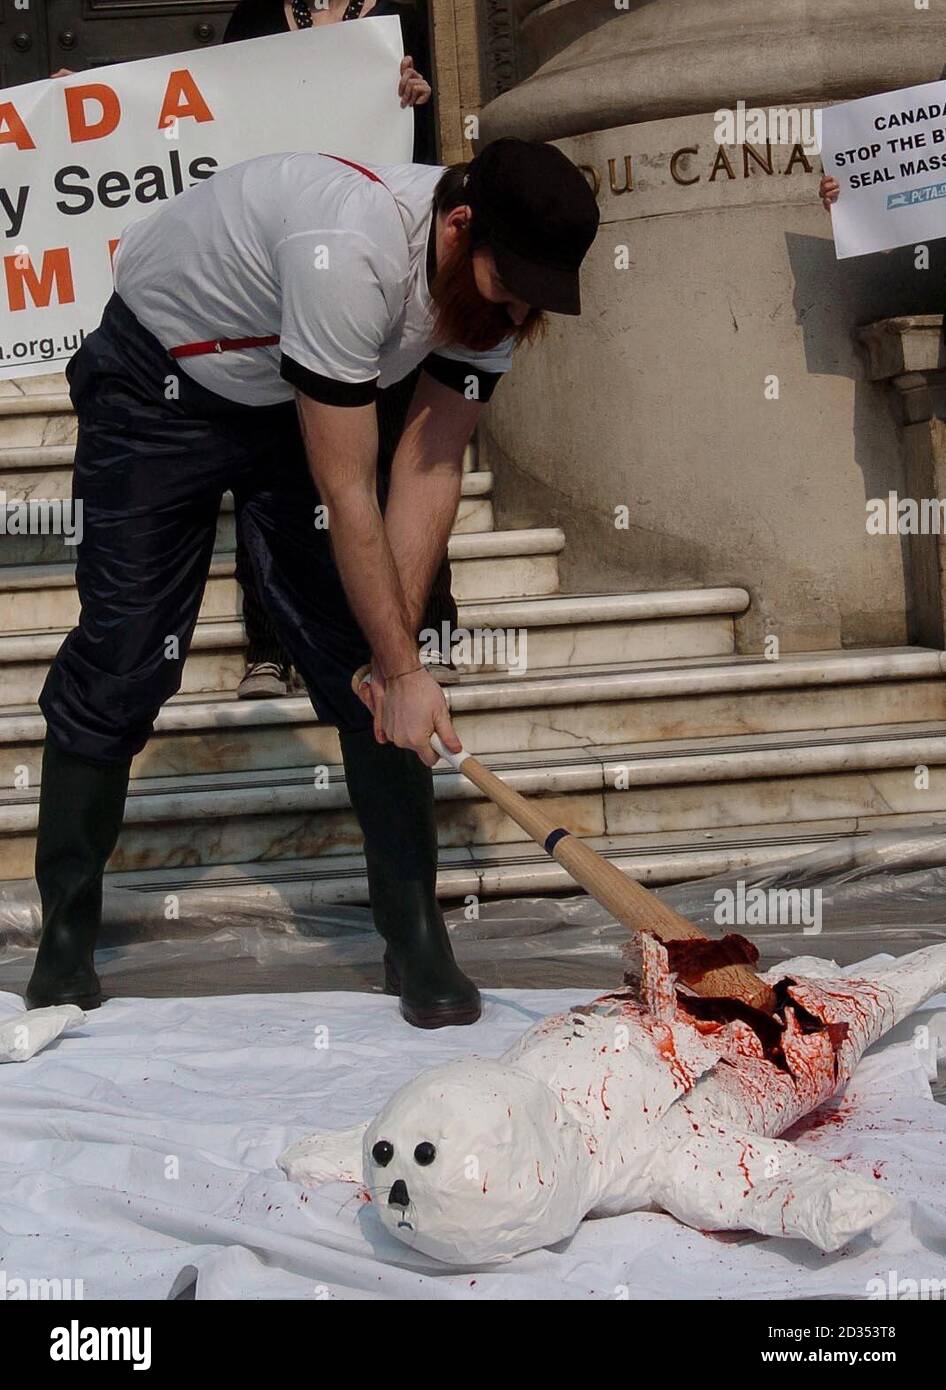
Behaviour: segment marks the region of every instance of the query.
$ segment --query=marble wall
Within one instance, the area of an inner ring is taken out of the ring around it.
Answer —
[[[791,104],[798,117],[826,101],[938,78],[946,60],[946,18],[886,0],[865,9],[851,0],[788,0],[775,11],[743,0],[707,0],[700,6],[654,0],[585,34],[483,110],[481,132],[555,139],[597,185],[603,221],[584,276],[585,312],[580,320],[554,319],[544,342],[525,352],[493,401],[482,437],[483,466],[494,469],[499,525],[558,524],[568,535],[562,582],[571,591],[736,583],[753,595],[739,634],[742,650],[757,650],[773,635],[785,650],[900,643],[910,637],[903,538],[866,534],[866,500],[902,487],[904,462],[900,427],[886,390],[869,378],[856,327],[894,315],[942,310],[946,242],[931,243],[928,268],[917,268],[913,250],[836,262],[828,217],[816,199],[821,164],[810,142],[717,141],[716,109],[744,100],[747,106]]]

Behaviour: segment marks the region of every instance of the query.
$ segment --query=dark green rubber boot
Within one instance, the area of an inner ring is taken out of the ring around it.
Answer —
[[[103,873],[121,830],[130,765],[96,763],[62,751],[47,737],[44,747],[35,869],[43,909],[43,928],[34,968],[25,996],[29,1009],[69,1003],[88,1010],[101,1004],[101,987],[94,968],[94,950],[101,919]]]
[[[350,797],[364,835],[370,899],[376,927],[387,944],[385,964],[387,992],[400,994],[402,1016],[413,1026],[427,1028],[471,1024],[481,1016],[481,1002],[477,988],[457,965],[436,896],[437,841],[431,772],[413,752],[388,744],[378,745],[371,730],[339,733]]]

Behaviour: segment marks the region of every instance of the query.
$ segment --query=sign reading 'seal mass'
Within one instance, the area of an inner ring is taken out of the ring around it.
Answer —
[[[922,242],[946,235],[946,80],[873,96],[825,108],[822,114],[822,156],[824,171],[838,180],[842,192],[832,211],[836,252],[839,259]]]

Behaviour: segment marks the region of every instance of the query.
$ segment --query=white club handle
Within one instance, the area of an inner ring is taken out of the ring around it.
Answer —
[[[458,753],[454,753],[447,749],[437,733],[432,733],[430,739],[431,744],[437,754],[452,765],[455,770],[459,770],[469,755],[463,749]],[[356,694],[360,686],[370,682],[372,678],[370,667],[365,666],[356,671],[352,679],[352,687]]]
[[[466,751],[461,749],[460,753],[454,753],[446,748],[438,734],[436,732],[431,735],[430,741],[432,746],[440,756],[452,765],[454,769],[459,771],[462,764],[469,755]]]

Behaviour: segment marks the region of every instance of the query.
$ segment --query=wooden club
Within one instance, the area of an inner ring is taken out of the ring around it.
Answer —
[[[630,930],[650,933],[665,943],[687,940],[709,940],[698,928],[564,828],[557,825],[532,802],[527,801],[466,750],[455,754],[445,747],[437,734],[432,734],[431,743],[436,752],[462,774],[556,860],[585,891]],[[745,964],[729,964],[706,971],[700,980],[687,983],[692,992],[702,996],[734,999],[763,1012],[772,1013],[777,1003],[771,987]],[[356,672],[351,684],[356,694],[365,680],[370,678],[370,667],[364,666]]]

